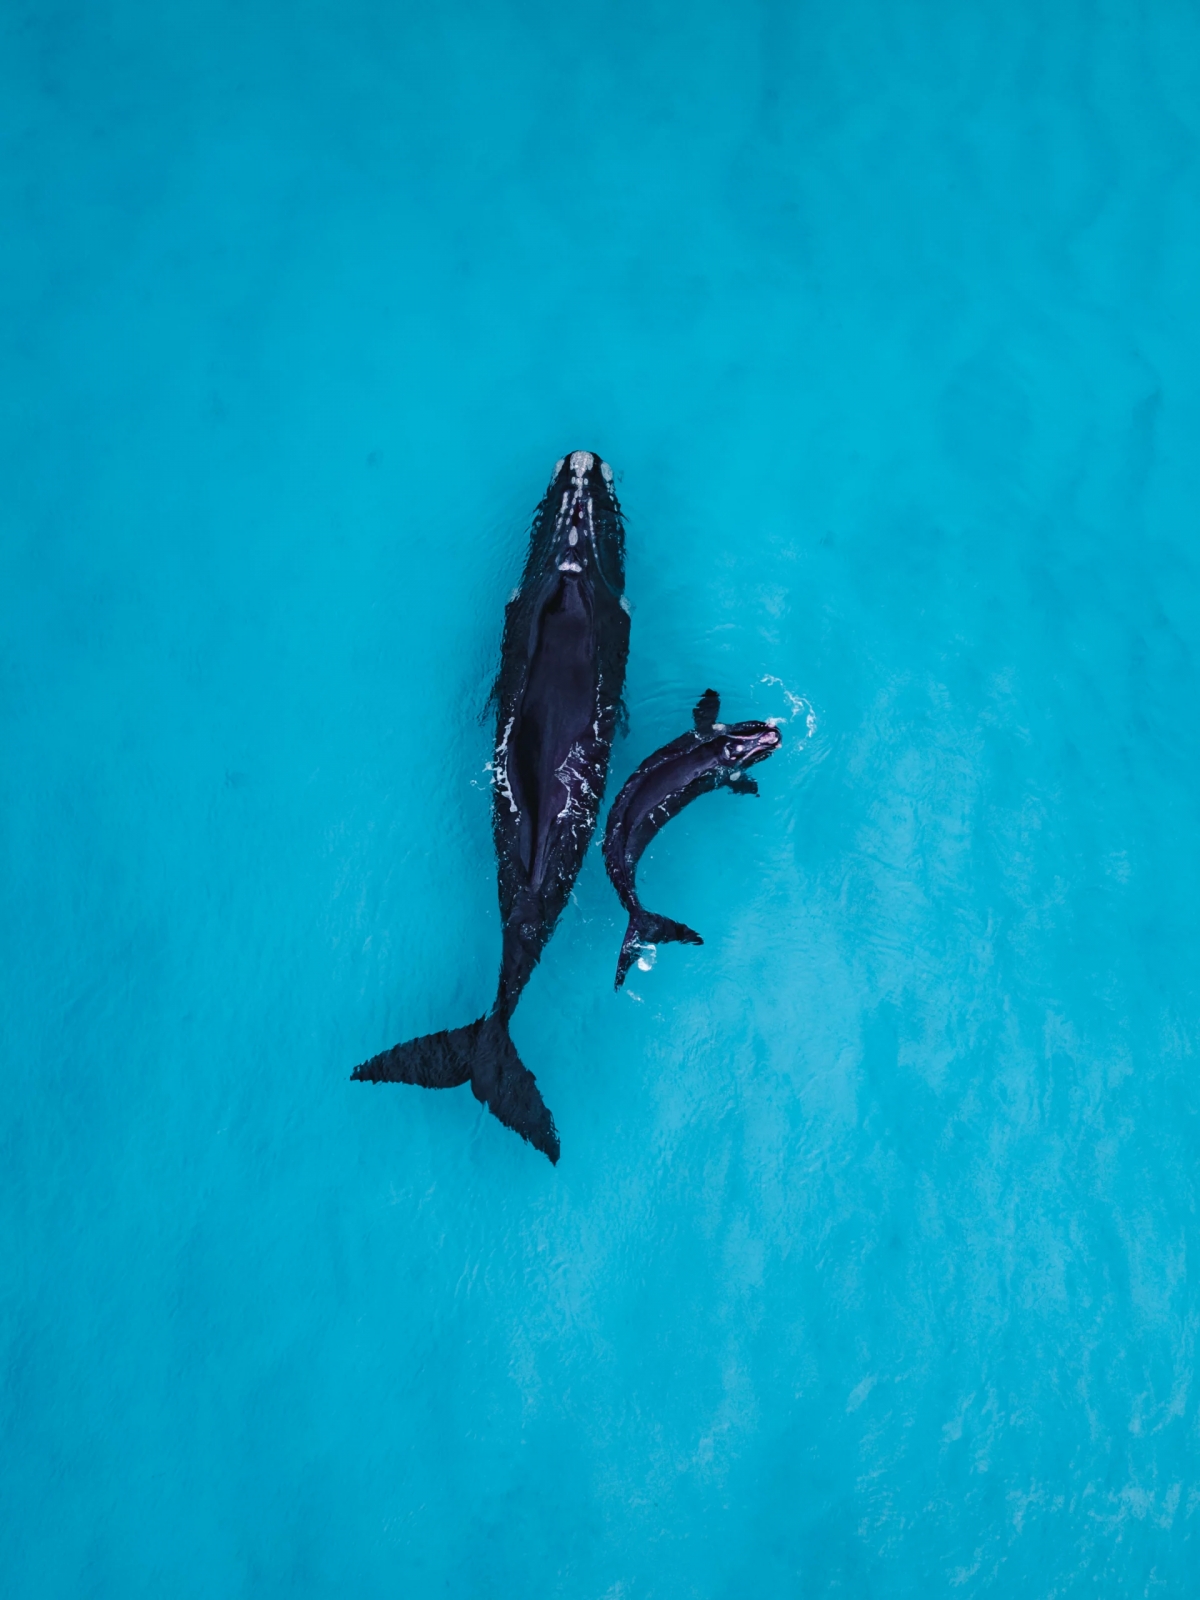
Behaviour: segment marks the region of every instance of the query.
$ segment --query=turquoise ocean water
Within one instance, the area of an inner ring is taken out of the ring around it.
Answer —
[[[802,4],[269,3],[12,3],[3,12],[2,133],[4,1070],[0,1118],[0,1591],[16,1597],[567,1597],[594,1600],[1180,1596],[1200,1591],[1197,1247],[1200,784],[1200,11],[1191,0],[809,0]],[[628,521],[629,735],[616,746],[609,793],[716,686],[729,717],[786,717],[756,803],[713,796],[670,825],[642,867],[647,903],[706,934],[611,991],[623,918],[594,849],[513,1028],[563,1136],[557,1170],[458,1093],[351,1084],[353,1065],[403,1037],[475,1018],[492,997],[498,953],[484,705],[531,512],[558,456],[591,448],[613,463]]]

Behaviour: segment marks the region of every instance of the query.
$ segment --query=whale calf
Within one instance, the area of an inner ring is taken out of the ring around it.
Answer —
[[[640,903],[635,882],[637,864],[646,847],[666,823],[699,796],[724,785],[737,795],[757,795],[757,785],[744,769],[767,758],[782,742],[775,725],[754,720],[726,726],[716,721],[721,704],[715,690],[707,689],[693,711],[693,730],[659,749],[641,764],[622,788],[612,806],[605,831],[603,853],[609,877],[630,919],[619,957],[614,988],[619,989],[642,946],[663,942],[704,943],[700,935],[681,923],[648,912]]]
[[[391,1048],[354,1069],[353,1079],[446,1088],[467,1084],[498,1118],[557,1163],[560,1139],[532,1075],[520,1060],[508,1032],[509,1020],[569,897],[595,828],[621,703],[631,623],[624,601],[624,529],[610,467],[592,452],[576,451],[558,463],[548,490],[535,513],[522,581],[506,609],[499,672],[492,692],[498,715],[493,774],[493,827],[502,929],[502,955],[496,999],[490,1013],[465,1026],[416,1038]]]

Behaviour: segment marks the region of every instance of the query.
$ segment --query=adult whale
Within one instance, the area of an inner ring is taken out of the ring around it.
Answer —
[[[497,1117],[557,1163],[560,1140],[532,1075],[520,1060],[508,1032],[510,1017],[564,908],[594,831],[620,708],[628,650],[630,619],[624,600],[624,530],[610,467],[591,452],[577,451],[557,464],[549,489],[535,513],[522,583],[507,607],[499,671],[492,695],[498,712],[493,771],[493,826],[502,928],[502,954],[497,994],[491,1013],[464,1027],[422,1036],[379,1054],[354,1070],[354,1079],[448,1088],[470,1082],[474,1093]]]

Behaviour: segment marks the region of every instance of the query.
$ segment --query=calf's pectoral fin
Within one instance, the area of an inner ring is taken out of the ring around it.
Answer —
[[[707,736],[712,733],[720,710],[720,697],[716,691],[709,687],[704,693],[694,709],[693,716],[696,733]]]
[[[743,772],[734,772],[727,781],[727,785],[731,792],[738,795],[759,796],[758,783]]]

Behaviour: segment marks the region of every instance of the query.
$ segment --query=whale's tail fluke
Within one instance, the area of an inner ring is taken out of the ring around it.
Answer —
[[[492,1014],[461,1028],[421,1036],[386,1051],[354,1069],[352,1079],[375,1082],[404,1082],[432,1088],[451,1088],[470,1082],[474,1094],[501,1120],[556,1163],[561,1149],[552,1116],[544,1103],[533,1076],[520,1060],[503,1019]]]
[[[618,962],[614,987],[619,990],[630,968],[644,946],[672,942],[700,945],[704,942],[699,934],[682,923],[640,909],[631,914]]]

